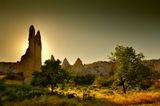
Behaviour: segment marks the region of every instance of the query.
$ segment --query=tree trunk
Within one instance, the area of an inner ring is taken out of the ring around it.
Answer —
[[[123,87],[123,91],[126,95],[126,90],[125,83],[125,79],[123,80],[122,76],[121,78],[121,82]]]
[[[53,95],[53,88],[54,90],[53,84],[51,84],[51,92]]]
[[[123,87],[123,91],[126,95],[126,89],[124,83],[124,81],[122,85]]]

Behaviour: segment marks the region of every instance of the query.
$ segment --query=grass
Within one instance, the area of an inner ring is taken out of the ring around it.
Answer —
[[[70,87],[66,87],[63,89],[59,88],[61,87],[55,89],[55,92],[57,92],[57,94],[52,95],[48,93],[47,94],[48,90],[45,94],[43,90],[36,88],[21,86],[23,87],[18,87],[18,91],[17,92],[17,87],[10,87],[7,89],[13,89],[11,93],[13,97],[24,93],[20,88],[24,89],[25,87],[25,92],[28,92],[32,94],[31,90],[32,91],[34,90],[34,94],[36,94],[35,96],[27,98],[21,99],[16,99],[12,100],[8,99],[9,100],[4,100],[5,98],[1,98],[5,101],[3,103],[4,106],[49,106],[108,106],[135,105],[140,105],[144,106],[149,105],[147,106],[154,105],[160,105],[160,90],[142,91],[128,91],[127,94],[123,94],[123,93],[119,91],[113,90],[106,88],[96,88],[89,86],[84,86]],[[69,94],[75,94],[75,97],[69,98],[68,97]],[[37,91],[38,89],[38,94],[42,94],[37,96],[37,94],[35,91]],[[25,97],[25,95],[20,95],[23,97]],[[8,96],[3,96],[6,97]]]
[[[146,91],[143,91],[139,92],[129,92],[126,94],[113,93],[115,94],[113,95],[106,95],[105,98],[106,99],[110,101],[114,102],[118,104],[125,105],[130,105],[134,104],[132,105],[139,104],[159,104],[160,106],[160,92],[154,92]]]
[[[68,98],[56,95],[42,95],[44,96],[37,97],[30,99],[26,99],[22,101],[18,101],[6,102],[5,101],[4,106],[12,106],[10,105],[15,106],[100,106],[98,105],[103,106],[108,106],[117,105],[106,101],[91,100],[89,101],[79,101],[79,100],[75,98],[69,99]]]
[[[23,83],[23,81],[21,80],[5,80],[5,83],[9,85],[22,85]]]
[[[105,89],[99,89],[97,88],[90,90],[91,89],[83,90],[85,88],[81,87],[81,89],[69,88],[64,90],[60,90],[58,87],[57,92],[63,92],[64,94],[71,93],[71,94],[73,93],[77,94],[78,97],[82,99],[83,99],[83,94],[87,93],[89,95],[95,98],[96,99],[103,101],[108,101],[112,103],[114,103],[120,105],[135,105],[142,104],[140,105],[145,104],[156,104],[160,105],[160,91],[138,91],[140,92],[136,91],[128,91],[127,94],[124,94],[120,92],[115,90]]]

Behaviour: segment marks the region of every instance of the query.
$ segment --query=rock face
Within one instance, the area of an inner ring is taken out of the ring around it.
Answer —
[[[24,82],[25,84],[29,84],[31,82],[32,78],[32,74],[35,70],[36,71],[40,70],[41,66],[41,57],[42,53],[41,55],[42,45],[41,40],[40,31],[36,31],[38,32],[35,34],[35,30],[33,24],[31,27],[30,25],[29,32],[29,45],[26,51],[26,53],[22,56],[20,61],[18,62],[13,63],[7,62],[0,62],[0,69],[1,73],[6,74],[7,72],[22,73],[22,74],[24,78]]]
[[[153,60],[148,60],[144,61],[144,63],[147,67],[148,66],[154,70],[158,71],[159,73],[160,71],[160,59],[151,59]]]
[[[55,59],[53,55],[51,55],[51,60],[54,61],[55,61]]]
[[[111,62],[107,62],[100,61],[96,62],[93,62],[95,63],[85,65],[85,69],[87,70],[87,73],[94,75],[102,76],[111,75],[114,73],[116,69],[116,65],[113,63]]]
[[[11,72],[15,72],[17,70],[15,70],[17,67],[16,68],[17,64],[16,63],[8,62],[0,62],[0,73],[7,74],[5,73]]]
[[[112,62],[110,62],[100,61],[89,64],[83,64],[81,59],[79,57],[73,65],[70,65],[67,59],[65,58],[62,65],[63,68],[71,70],[75,72],[75,74],[80,76],[84,75],[89,74],[97,76],[103,76],[110,75],[114,74],[116,67],[116,65]]]
[[[21,58],[20,62],[16,63],[18,64],[18,68],[17,71],[19,72],[23,72],[23,74],[25,78],[24,83],[29,84],[31,82],[32,78],[32,74],[35,70],[36,71],[40,70],[41,66],[41,54],[42,46],[40,32],[39,30],[36,35],[35,32],[34,26],[30,26],[29,33],[29,46],[27,50],[26,51],[26,52]]]
[[[67,59],[65,57],[64,61],[63,59],[62,68],[70,68],[71,66]]]
[[[74,70],[76,74],[80,75],[84,75],[85,73],[85,69],[83,64],[80,58],[78,58],[75,63],[72,67],[72,70]]]

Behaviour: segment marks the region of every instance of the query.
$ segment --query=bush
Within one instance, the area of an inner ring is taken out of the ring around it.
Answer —
[[[4,79],[15,80],[24,80],[24,77],[22,72],[20,73],[8,72],[5,77]]]
[[[0,80],[0,92],[5,90],[6,88],[5,83],[4,85],[4,81]]]
[[[89,75],[81,76],[76,76],[74,80],[77,85],[90,85],[94,82],[95,78],[95,76],[91,75],[87,74]]]
[[[113,77],[108,77],[110,78],[104,77],[97,77],[95,80],[94,85],[98,86],[99,87],[111,87],[112,85],[114,80]]]
[[[0,106],[2,106],[2,102],[3,102],[1,98],[3,94],[3,91],[5,91],[6,87],[4,83],[4,81],[0,80]]]
[[[34,87],[26,85],[22,85],[24,86],[16,86],[8,89],[5,94],[8,98],[10,100],[22,100],[28,98],[32,98],[33,97],[42,95],[46,93],[46,90],[38,87]]]

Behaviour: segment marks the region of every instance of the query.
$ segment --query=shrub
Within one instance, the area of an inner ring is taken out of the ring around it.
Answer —
[[[8,99],[11,100],[22,100],[28,98],[32,98],[33,97],[42,95],[46,93],[46,90],[38,87],[33,87],[28,85],[25,85],[21,86],[17,86],[10,88],[6,91],[5,95],[7,95]]]
[[[88,74],[84,76],[76,76],[74,80],[77,85],[90,85],[94,82],[95,78],[95,76],[93,75]]]
[[[111,87],[112,85],[114,80],[113,77],[108,77],[110,78],[104,77],[97,77],[95,80],[94,85],[98,86],[99,87]]]
[[[2,102],[4,101],[1,100],[1,96],[4,94],[2,94],[3,92],[6,88],[6,87],[4,83],[4,81],[0,80],[0,106],[2,106]]]
[[[61,62],[61,61],[57,59],[56,61],[55,61],[51,59],[52,60],[46,60],[45,63],[46,64],[41,67],[41,71],[37,71],[33,73],[33,78],[32,85],[39,86],[43,86],[45,87],[50,86],[51,88],[51,92],[53,93],[54,88],[58,86],[58,84],[63,84],[69,81],[70,77],[68,72],[66,70],[62,69],[60,64]]]
[[[5,83],[4,85],[4,81],[0,80],[0,92],[5,90],[6,88]]]

